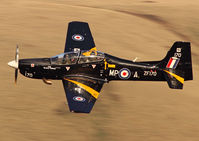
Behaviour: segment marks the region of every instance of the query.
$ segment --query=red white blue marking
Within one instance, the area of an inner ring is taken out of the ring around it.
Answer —
[[[131,73],[129,69],[125,68],[124,68],[120,70],[119,73],[119,77],[122,79],[128,79],[131,75]]]
[[[32,64],[31,63],[31,67],[34,67],[36,65]]]
[[[166,68],[170,68],[175,69],[177,66],[180,60],[180,59],[176,57],[172,57],[169,59],[169,63],[168,61]]]
[[[74,99],[72,100],[80,102],[84,102],[86,99],[80,96],[76,96],[72,98]]]
[[[74,34],[72,37],[73,40],[78,41],[83,41],[84,39],[84,37],[82,35],[78,34]]]

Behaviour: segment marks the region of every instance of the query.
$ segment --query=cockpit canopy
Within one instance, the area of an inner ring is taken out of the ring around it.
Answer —
[[[84,51],[75,51],[63,53],[55,56],[51,57],[51,64],[63,65],[67,65],[78,64],[76,63],[80,64],[85,63],[98,62],[103,60],[104,58],[104,53],[97,51],[90,51],[84,50],[86,51],[82,50]]]

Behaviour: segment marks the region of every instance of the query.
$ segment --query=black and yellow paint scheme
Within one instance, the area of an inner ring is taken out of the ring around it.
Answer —
[[[71,112],[84,113],[90,113],[91,110],[96,100],[98,99],[100,91],[104,83],[115,80],[130,81],[132,80],[137,81],[167,81],[170,88],[179,89],[183,88],[184,81],[193,79],[192,70],[191,53],[190,42],[175,42],[163,60],[158,61],[136,62],[129,60],[122,59],[102,52],[97,51],[92,35],[90,31],[88,23],[82,22],[78,22],[74,21],[69,23],[64,53],[48,58],[23,59],[19,59],[18,66],[20,73],[27,77],[32,78],[39,79],[43,79],[45,83],[50,84],[50,80],[62,80],[63,84],[65,90],[69,108]]]

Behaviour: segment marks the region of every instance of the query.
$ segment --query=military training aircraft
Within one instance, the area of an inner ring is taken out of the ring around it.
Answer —
[[[184,81],[193,80],[192,68],[191,53],[190,42],[180,42],[182,41],[175,42],[165,57],[165,58],[159,61],[153,61],[139,62],[122,59],[99,51],[97,51],[88,23],[74,21],[69,23],[67,37],[66,35],[66,40],[64,53],[48,58],[19,59],[19,50],[17,45],[15,59],[7,64],[15,69],[15,82],[17,81],[18,69],[21,74],[28,78],[41,79],[47,84],[52,84],[51,80],[62,80],[68,103],[69,109],[71,112],[82,113],[90,113],[94,104],[98,97],[103,84],[113,80],[131,81],[166,81],[171,89],[182,89],[183,87]]]

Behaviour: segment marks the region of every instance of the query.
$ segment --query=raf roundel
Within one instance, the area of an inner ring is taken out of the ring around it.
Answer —
[[[131,73],[129,69],[125,68],[124,68],[120,70],[119,73],[119,77],[122,79],[128,79],[131,75]]]
[[[72,98],[74,99],[72,100],[80,102],[84,102],[86,99],[80,96],[76,96]]]
[[[78,41],[83,41],[84,39],[84,37],[82,35],[78,34],[74,34],[72,37],[73,40]]]

